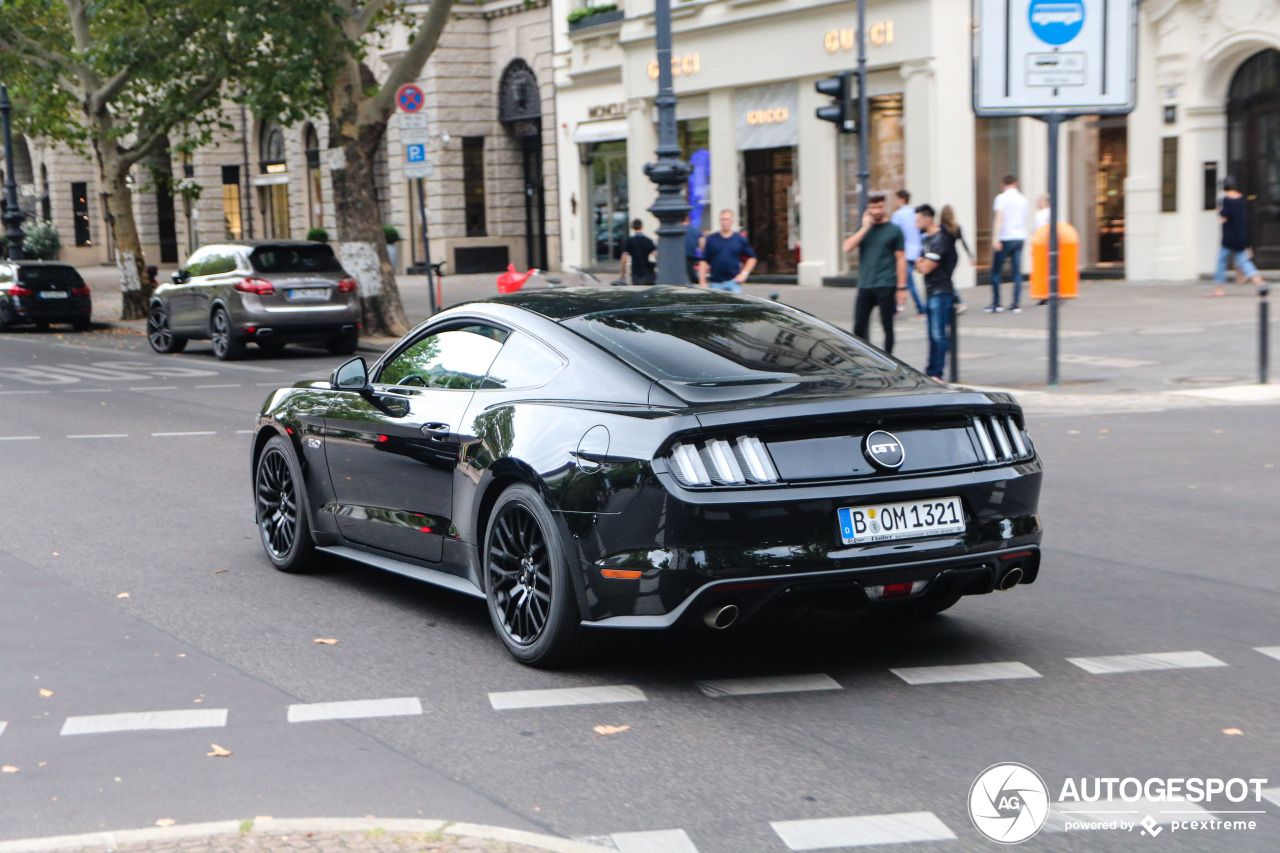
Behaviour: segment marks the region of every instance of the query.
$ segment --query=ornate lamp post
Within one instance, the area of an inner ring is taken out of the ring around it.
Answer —
[[[6,86],[0,83],[0,124],[2,128],[5,163],[5,193],[6,209],[3,217],[9,257],[15,260],[24,259],[23,249],[24,233],[21,227],[23,217],[18,205],[17,187],[14,176],[15,172],[10,117],[11,105]]]
[[[670,0],[656,0],[655,17],[655,40],[657,55],[659,91],[655,101],[658,112],[659,143],[656,152],[658,160],[645,165],[644,172],[658,187],[658,198],[649,210],[659,221],[658,260],[655,281],[661,285],[688,285],[684,259],[684,229],[680,224],[691,209],[681,193],[691,171],[691,166],[680,159],[675,116],[676,100],[673,89]]]

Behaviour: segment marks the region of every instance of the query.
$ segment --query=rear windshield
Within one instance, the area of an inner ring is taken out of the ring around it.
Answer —
[[[82,278],[74,268],[63,266],[24,266],[18,266],[18,278],[20,282],[30,285],[35,285],[60,289],[69,289],[82,286],[84,282]]]
[[[263,273],[320,272],[341,272],[342,268],[330,247],[326,245],[307,245],[303,246],[262,246],[254,249],[250,256],[251,263],[255,271]]]
[[[780,306],[733,305],[721,307],[655,309],[598,313],[568,320],[564,324],[652,378],[695,384],[786,381],[820,375],[860,376],[870,372],[895,372],[899,366],[840,330]]]

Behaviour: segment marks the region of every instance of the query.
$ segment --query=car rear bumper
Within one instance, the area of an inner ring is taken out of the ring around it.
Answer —
[[[277,342],[281,343],[294,342],[323,341],[342,335],[359,334],[359,322],[353,321],[342,323],[317,323],[256,326],[252,324],[242,328],[241,333],[245,340],[259,342]]]
[[[52,323],[82,321],[91,315],[92,307],[91,298],[81,297],[72,297],[65,299],[47,300],[31,297],[12,300],[10,307],[14,320],[18,322],[48,322]]]

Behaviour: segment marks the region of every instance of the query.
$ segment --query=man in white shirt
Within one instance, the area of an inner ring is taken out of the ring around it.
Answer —
[[[1033,228],[1033,233],[1043,226],[1050,225],[1050,204],[1048,194],[1040,194],[1037,198],[1037,209],[1034,217]]]
[[[922,236],[916,222],[915,210],[910,203],[910,193],[905,189],[900,189],[895,193],[899,205],[889,220],[900,228],[904,236],[905,256],[907,263],[907,287],[917,310],[917,317],[923,317],[927,310],[916,288],[913,273],[915,263],[922,251]],[[903,307],[899,306],[897,310],[901,312]]]
[[[1000,303],[1000,288],[1002,272],[1006,259],[1011,260],[1014,291],[1009,311],[1021,314],[1020,299],[1022,282],[1021,255],[1027,235],[1028,201],[1024,195],[1020,193],[1016,176],[1009,174],[1003,180],[1004,191],[995,198],[992,248],[995,256],[991,267],[992,303],[983,310],[987,313],[998,313],[1004,310]]]

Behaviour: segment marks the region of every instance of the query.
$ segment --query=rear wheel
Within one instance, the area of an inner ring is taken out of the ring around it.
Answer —
[[[277,436],[270,439],[258,459],[255,471],[256,516],[261,540],[267,556],[277,569],[291,573],[303,573],[313,569],[315,548],[310,531],[300,469],[291,447],[283,438]]]
[[[155,352],[165,354],[174,354],[182,352],[187,343],[187,338],[171,334],[167,312],[162,304],[156,303],[151,308],[148,314],[146,329],[149,344]]]
[[[211,320],[211,337],[215,356],[220,360],[236,360],[243,357],[246,347],[245,341],[235,335],[229,315],[225,308],[219,307],[214,310]]]
[[[351,355],[355,353],[357,349],[359,340],[358,333],[354,332],[349,332],[340,334],[326,341],[325,346],[326,350],[332,355]]]
[[[89,330],[91,326],[90,320],[86,318],[87,319],[78,319],[73,321],[71,325],[74,331],[80,332],[84,332]]]
[[[522,663],[542,667],[566,665],[586,658],[597,649],[601,632],[581,627],[570,571],[551,516],[536,491],[522,484],[510,487],[499,498],[493,510],[484,545],[484,584],[489,613],[496,631],[510,653]]]

